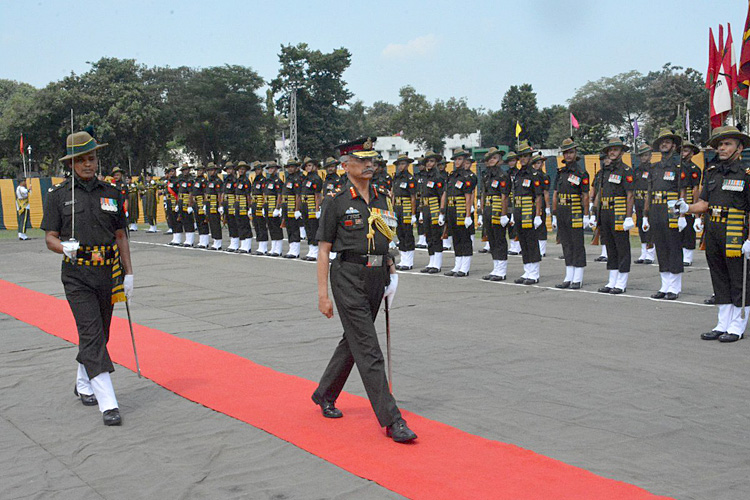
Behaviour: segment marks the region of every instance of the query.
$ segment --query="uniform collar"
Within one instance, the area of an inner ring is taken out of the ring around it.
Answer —
[[[348,189],[352,200],[356,199],[361,197],[356,189],[352,183],[348,183]],[[378,194],[377,190],[373,187],[372,183],[368,183],[368,187],[370,194],[370,199],[372,200],[378,198]]]

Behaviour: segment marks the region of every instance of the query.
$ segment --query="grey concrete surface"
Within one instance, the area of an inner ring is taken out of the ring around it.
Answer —
[[[592,262],[600,248],[591,247],[582,291],[560,291],[552,288],[564,275],[564,263],[551,239],[539,286],[484,282],[479,278],[492,268],[489,255],[475,255],[470,276],[462,279],[403,272],[392,312],[394,391],[401,407],[486,438],[515,444],[588,470],[679,499],[745,499],[750,497],[748,407],[750,391],[744,381],[748,344],[744,340],[733,344],[700,341],[699,334],[714,327],[716,310],[701,303],[712,292],[704,257],[697,251],[695,267],[687,269],[679,302],[662,302],[647,297],[659,287],[658,267],[633,265],[628,293],[620,297],[595,293],[608,277],[604,264]],[[78,498],[122,498],[124,485],[130,498],[203,498],[211,490],[216,498],[356,498],[390,498],[398,495],[339,469],[259,430],[184,400],[120,367],[113,376],[125,422],[123,429],[104,429],[95,410],[78,405],[70,393],[75,371],[73,346],[6,317],[2,322],[0,440],[9,440],[0,453],[0,462],[26,471],[0,474],[2,482],[13,478],[18,498],[42,497],[41,490],[65,499],[68,491],[84,492]],[[136,233],[131,237],[135,270],[134,321],[237,354],[280,371],[317,381],[341,333],[339,319],[326,320],[317,310],[314,263],[168,247],[169,236]],[[0,278],[55,296],[63,296],[59,275],[60,257],[45,250],[43,241],[0,241]],[[523,272],[520,257],[510,257],[509,280]],[[344,390],[365,395],[355,372]],[[417,252],[416,267],[427,264],[427,252]],[[120,462],[119,450],[141,459]],[[452,254],[445,254],[444,271],[453,265]],[[165,479],[180,486],[167,491]]]

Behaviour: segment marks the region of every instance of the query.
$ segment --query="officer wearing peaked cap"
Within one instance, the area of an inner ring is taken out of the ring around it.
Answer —
[[[372,142],[368,137],[338,146],[344,168],[348,174],[348,183],[339,191],[326,196],[323,205],[318,236],[320,247],[318,263],[318,287],[319,309],[327,318],[333,317],[333,305],[329,297],[328,288],[329,266],[331,288],[344,329],[344,333],[312,397],[313,401],[320,406],[324,417],[339,418],[343,416],[335,403],[354,365],[358,368],[369,399],[380,425],[386,428],[386,435],[398,442],[412,441],[418,436],[407,427],[389,389],[383,354],[380,348],[374,323],[383,298],[391,303],[396,291],[398,279],[392,258],[388,254],[389,242],[393,240],[396,223],[389,198],[381,191],[373,189],[370,182],[374,169],[372,162],[377,153],[372,150]],[[330,250],[337,252],[337,258],[329,264]]]

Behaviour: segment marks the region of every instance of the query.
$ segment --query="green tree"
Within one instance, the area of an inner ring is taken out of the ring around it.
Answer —
[[[282,44],[279,59],[281,65],[277,77],[270,82],[273,93],[280,96],[276,99],[276,110],[286,118],[289,113],[289,101],[292,90],[296,88],[298,149],[301,154],[320,158],[331,154],[335,145],[346,139],[345,114],[343,108],[352,96],[343,79],[343,74],[351,62],[351,54],[346,48],[340,48],[328,53],[310,49],[307,44],[301,43],[295,46]]]
[[[545,108],[541,112],[541,119],[543,126],[547,131],[547,136],[545,141],[543,147],[551,149],[558,148],[564,139],[571,136],[570,123],[570,113],[567,107],[560,105],[555,105]],[[574,128],[574,136],[576,131]]]
[[[20,135],[24,133],[25,144],[30,144],[36,139],[35,132],[32,127],[30,118],[34,107],[34,100],[38,92],[33,86],[15,81],[0,79],[0,149],[3,153],[4,160],[0,165],[0,176],[7,177],[14,177],[23,171],[23,161],[20,154],[19,147]]]

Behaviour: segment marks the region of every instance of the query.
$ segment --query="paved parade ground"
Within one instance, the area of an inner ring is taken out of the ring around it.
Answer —
[[[394,394],[402,410],[488,440],[515,445],[601,476],[637,486],[653,494],[680,499],[747,499],[750,495],[750,411],[750,385],[746,380],[750,343],[721,344],[698,339],[715,325],[716,309],[702,303],[712,293],[704,255],[697,251],[694,267],[686,268],[680,300],[670,303],[647,298],[660,286],[657,266],[633,265],[627,293],[618,297],[595,293],[607,280],[605,264],[593,262],[600,247],[589,247],[583,291],[554,290],[565,274],[559,248],[551,238],[538,286],[513,285],[512,280],[522,273],[521,257],[509,257],[508,282],[492,283],[479,279],[493,267],[489,256],[475,254],[469,278],[402,272],[391,316]],[[348,399],[339,405],[346,417],[365,421],[349,434],[322,418],[310,399],[299,401],[324,443],[327,431],[352,448],[372,437],[382,440],[381,464],[397,479],[382,486],[305,449],[254,426],[186,399],[148,378],[158,360],[168,363],[174,354],[167,350],[141,359],[142,379],[118,364],[113,380],[123,417],[122,428],[103,427],[97,408],[85,408],[73,395],[76,346],[16,318],[11,310],[0,317],[0,498],[143,499],[165,498],[354,499],[402,498],[398,477],[404,450],[452,448],[445,442],[429,442],[430,433],[420,418],[405,416],[420,439],[407,448],[387,440],[368,407]],[[319,378],[342,332],[338,316],[328,321],[318,312],[314,263],[165,246],[170,236],[137,232],[130,240],[136,284],[131,309],[135,323],[248,359],[275,371],[315,382]],[[0,279],[56,298],[64,298],[60,277],[60,256],[47,251],[41,238],[24,242],[0,238]],[[264,380],[236,380],[230,370],[209,374],[230,386],[262,387]],[[344,390],[351,395],[366,396],[355,370]],[[258,420],[275,411],[261,400],[251,402]],[[34,310],[41,323],[55,324],[49,309]],[[199,361],[189,368],[195,381],[207,374]],[[415,271],[427,263],[426,251],[417,251]],[[515,472],[498,464],[496,475],[501,477]],[[445,254],[444,271],[453,266],[453,254]],[[223,393],[221,381],[204,392]],[[384,346],[385,319],[377,320]],[[116,305],[116,316],[125,317],[124,305]],[[497,490],[496,498],[520,498]],[[242,390],[227,397],[243,401]],[[472,470],[456,472],[471,477]],[[524,498],[537,498],[532,490]]]

